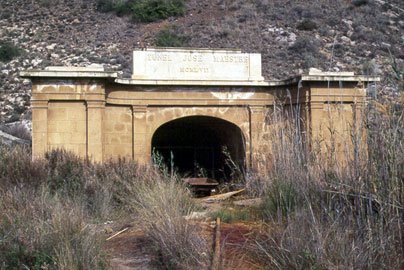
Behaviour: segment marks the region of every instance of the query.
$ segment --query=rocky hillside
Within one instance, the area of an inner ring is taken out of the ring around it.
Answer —
[[[383,75],[385,91],[394,91],[389,87],[390,77],[394,75],[393,68],[402,67],[404,56],[404,3],[400,0],[315,0],[311,1],[291,0],[187,0],[184,16],[170,18],[150,23],[134,22],[129,14],[120,17],[114,12],[102,12],[99,7],[100,0],[0,0],[0,49],[6,47],[5,53],[0,50],[0,57],[11,53],[15,48],[15,57],[0,61],[0,123],[8,123],[30,118],[29,110],[30,82],[18,77],[18,70],[43,68],[49,65],[68,65],[83,66],[102,64],[107,68],[119,71],[122,76],[129,76],[131,67],[131,52],[135,47],[152,46],[160,43],[158,35],[164,32],[180,40],[180,46],[218,48],[240,48],[247,52],[261,52],[263,59],[263,73],[266,79],[284,79],[313,67],[324,70],[339,71],[354,71],[359,73]]]

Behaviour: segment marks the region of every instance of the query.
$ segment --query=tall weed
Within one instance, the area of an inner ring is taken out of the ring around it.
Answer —
[[[1,193],[0,212],[0,263],[0,269],[67,269],[102,269],[107,267],[106,257],[101,248],[102,241],[100,233],[88,224],[89,221],[80,205],[67,201],[60,197],[50,194],[45,187],[35,190],[31,190],[16,188]]]
[[[293,119],[277,125],[276,130],[271,132],[267,147],[271,148],[270,164],[266,171],[261,171],[259,176],[248,180],[251,192],[263,196],[262,207],[265,220],[277,224],[262,235],[254,239],[249,251],[254,253],[257,257],[272,269],[347,269],[398,269],[404,265],[403,232],[404,195],[403,191],[404,137],[404,105],[399,102],[379,99],[371,101],[361,114],[366,117],[358,120],[357,126],[351,126],[351,134],[340,148],[336,147],[340,139],[333,135],[327,145],[326,152],[321,149],[322,141],[314,142],[309,149],[306,145],[299,123],[299,110],[283,107],[273,110],[281,113],[271,115],[271,123],[279,123],[279,119]],[[292,117],[281,117],[288,112]]]
[[[154,167],[142,166],[125,159],[111,160],[101,164],[95,164],[62,150],[54,150],[47,153],[44,159],[32,161],[28,148],[10,148],[0,144],[0,262],[0,269],[18,269],[22,268],[37,269],[103,269],[108,267],[108,260],[101,248],[103,241],[97,225],[100,221],[132,217],[138,220],[150,239],[150,246],[157,255],[156,259],[160,264],[178,269],[189,269],[208,266],[209,257],[208,247],[205,240],[200,236],[198,227],[186,221],[184,217],[197,209],[191,198],[190,193],[174,173],[162,174]]]
[[[176,178],[170,178],[166,179],[159,178],[151,180],[153,182],[142,184],[137,201],[137,213],[151,241],[152,246],[161,257],[161,262],[170,269],[196,269],[208,267],[209,257],[209,248],[205,239],[199,233],[199,228],[195,225],[186,221],[187,220],[183,217],[198,209],[191,199],[190,193],[186,188],[183,183],[178,182]]]

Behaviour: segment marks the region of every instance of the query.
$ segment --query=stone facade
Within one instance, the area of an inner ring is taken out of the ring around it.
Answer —
[[[351,73],[312,73],[281,81],[267,81],[262,78],[257,54],[251,55],[235,51],[210,51],[147,50],[134,52],[134,75],[129,79],[118,78],[117,73],[88,68],[50,68],[40,71],[29,71],[21,72],[20,76],[32,79],[33,158],[42,157],[46,151],[56,148],[64,148],[93,161],[100,162],[113,158],[124,157],[133,159],[140,163],[148,163],[151,159],[154,140],[163,144],[165,131],[172,137],[187,136],[174,128],[186,130],[187,126],[192,125],[196,128],[203,126],[207,132],[205,137],[214,133],[221,142],[231,148],[240,137],[243,145],[234,150],[247,167],[254,166],[260,153],[260,147],[264,132],[276,127],[276,123],[269,122],[266,117],[278,100],[284,100],[284,104],[291,106],[298,106],[303,125],[302,130],[308,135],[309,143],[321,138],[323,150],[327,151],[327,141],[335,130],[339,137],[339,144],[345,143],[365,101],[367,83],[380,80],[373,77],[355,76]],[[213,75],[205,74],[198,77],[196,73],[182,78],[181,65],[160,63],[160,70],[165,70],[159,79],[157,74],[153,72],[157,61],[175,60],[178,56],[199,63],[187,67],[201,70],[216,65],[215,69],[220,69],[220,63],[205,62],[220,59],[246,59],[245,70],[238,69],[229,75],[225,71],[229,63],[223,66],[223,80],[220,80],[220,74]],[[162,150],[166,147],[179,147],[182,138],[173,139],[166,145],[158,145]],[[216,154],[210,145],[217,145],[212,138],[210,144],[203,149],[212,155]],[[181,153],[195,153],[182,144]],[[239,130],[240,136],[236,137],[225,130]],[[205,126],[210,121],[220,131]],[[145,63],[147,56],[153,63]],[[186,122],[175,121],[187,118]],[[200,149],[193,143],[193,149]],[[203,135],[198,140],[205,140]]]

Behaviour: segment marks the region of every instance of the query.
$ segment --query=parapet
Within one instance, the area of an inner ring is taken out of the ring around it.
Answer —
[[[245,53],[240,50],[226,50],[171,48],[146,48],[133,50],[133,72],[131,78],[118,78],[117,72],[105,71],[102,66],[74,67],[51,66],[43,70],[20,71],[20,77],[43,78],[90,78],[107,79],[118,84],[137,85],[157,85],[222,86],[284,86],[298,83],[299,81],[318,82],[379,82],[380,78],[375,76],[356,75],[352,72],[326,72],[313,68],[307,73],[283,80],[265,80],[262,75],[261,54],[257,53]]]
[[[239,50],[223,50],[201,49],[185,49],[163,48],[149,48],[141,50],[135,50],[133,53],[133,70],[132,79],[139,80],[163,80],[186,81],[244,81],[242,82],[264,81],[261,71],[261,54],[257,53],[244,53]]]

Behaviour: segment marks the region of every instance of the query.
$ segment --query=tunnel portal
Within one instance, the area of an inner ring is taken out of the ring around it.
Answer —
[[[152,138],[152,151],[162,157],[164,162],[169,169],[173,167],[182,177],[208,177],[222,181],[226,181],[230,180],[236,176],[238,170],[233,167],[236,167],[242,171],[245,165],[245,151],[244,140],[241,129],[232,123],[218,118],[205,116],[192,116],[173,120],[164,124],[157,129]]]

